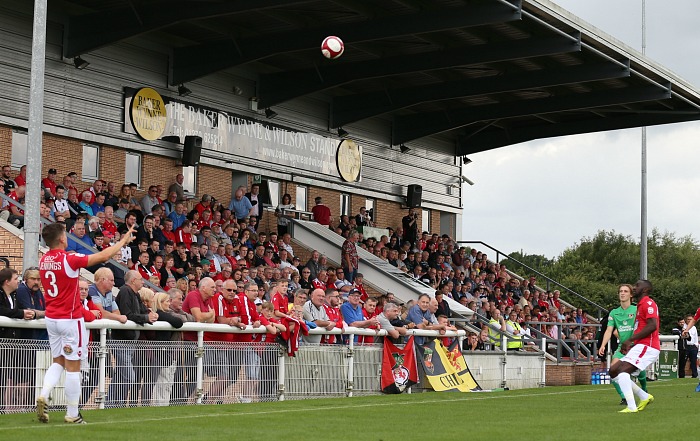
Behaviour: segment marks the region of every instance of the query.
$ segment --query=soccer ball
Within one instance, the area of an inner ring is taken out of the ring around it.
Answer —
[[[335,36],[327,36],[323,41],[321,47],[322,54],[329,59],[337,59],[343,54],[344,50],[344,43],[339,37]]]

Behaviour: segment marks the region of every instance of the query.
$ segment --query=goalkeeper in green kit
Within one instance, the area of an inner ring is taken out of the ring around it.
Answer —
[[[618,341],[621,342],[628,340],[634,333],[634,328],[637,306],[631,304],[631,300],[633,289],[631,285],[627,284],[623,284],[619,286],[618,292],[620,303],[620,307],[614,309],[609,313],[608,318],[607,328],[602,341],[601,346],[598,352],[600,356],[604,355],[607,345],[613,334],[613,330],[617,330]],[[638,377],[641,389],[647,392],[646,370],[640,370]],[[620,361],[624,356],[618,348],[612,357],[611,367]],[[623,394],[616,382],[612,382],[621,398],[621,405],[627,404]]]

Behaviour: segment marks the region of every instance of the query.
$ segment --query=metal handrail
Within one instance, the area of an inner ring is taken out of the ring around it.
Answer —
[[[82,240],[68,231],[67,232],[67,237],[74,241],[86,249],[92,249],[97,253],[98,251],[95,247]],[[25,212],[25,206],[22,204],[12,199],[0,192],[0,198],[6,200]],[[107,261],[121,270],[125,273],[130,270],[127,266],[111,258]],[[149,281],[144,279],[144,285],[156,292],[163,292],[164,290],[159,286],[154,284]],[[40,217],[40,223],[43,225],[50,225],[54,223],[47,219]]]
[[[602,320],[609,312],[606,308],[554,280],[537,270],[509,255],[482,241],[457,241],[456,244],[480,244],[496,253],[496,263],[500,263],[500,257],[502,256],[517,263],[543,279],[547,281],[547,291],[550,291],[550,283],[572,295],[589,305],[595,307],[598,311],[597,319]]]

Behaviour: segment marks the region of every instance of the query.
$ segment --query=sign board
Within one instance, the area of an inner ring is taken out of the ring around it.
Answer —
[[[674,349],[673,350],[661,349],[660,354],[655,364],[655,371],[659,379],[678,379],[679,360],[678,351]]]

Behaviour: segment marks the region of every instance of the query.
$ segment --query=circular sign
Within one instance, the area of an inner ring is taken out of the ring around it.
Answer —
[[[160,94],[153,89],[149,88],[141,88],[134,95],[131,104],[131,121],[136,132],[145,140],[154,140],[159,139],[165,130],[167,119],[166,109],[164,101]]]
[[[361,175],[362,161],[362,148],[358,144],[351,140],[345,139],[339,144],[336,155],[337,166],[339,174],[344,181],[349,182],[358,182]]]

